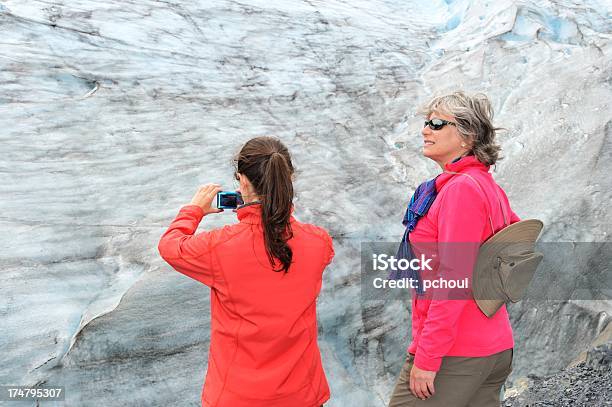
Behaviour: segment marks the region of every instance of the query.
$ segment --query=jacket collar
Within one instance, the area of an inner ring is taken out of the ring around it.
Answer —
[[[473,155],[468,155],[454,160],[445,165],[445,171],[458,172],[467,172],[471,170],[477,170],[485,172],[489,171],[490,166],[482,163]],[[455,174],[450,174],[443,172],[436,177],[436,190],[439,192],[444,185],[452,178],[453,178]]]
[[[236,209],[237,216],[239,221],[243,223],[254,224],[261,224],[262,220],[261,207],[261,202],[254,202],[252,203],[246,204]],[[292,204],[291,210],[290,223],[295,221],[293,214],[294,207]]]

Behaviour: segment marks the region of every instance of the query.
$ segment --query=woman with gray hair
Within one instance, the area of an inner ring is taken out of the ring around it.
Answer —
[[[432,276],[471,276],[479,246],[496,232],[519,219],[510,207],[506,194],[493,178],[488,169],[497,162],[500,149],[495,140],[496,128],[492,123],[493,112],[489,99],[483,94],[467,95],[461,91],[432,99],[421,111],[426,119],[423,131],[423,155],[437,163],[444,171],[433,179],[422,183],[411,198],[403,222],[406,227],[398,255],[402,257],[415,257],[424,243],[434,243],[436,254],[433,270],[416,275],[418,283],[413,293],[412,306],[412,341],[389,403],[390,407],[420,406],[487,407],[499,406],[501,389],[512,369],[513,350],[514,342],[508,314],[504,304],[491,319],[481,312],[468,289],[457,297],[441,290],[432,295],[432,289],[425,293],[423,281]]]

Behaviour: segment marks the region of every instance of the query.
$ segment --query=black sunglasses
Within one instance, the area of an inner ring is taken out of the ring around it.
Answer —
[[[424,122],[424,127],[428,126],[433,130],[438,130],[442,129],[445,125],[451,125],[456,126],[456,123],[441,119],[437,118],[432,119]]]

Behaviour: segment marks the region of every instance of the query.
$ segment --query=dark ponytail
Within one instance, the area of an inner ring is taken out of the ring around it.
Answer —
[[[248,141],[241,150],[236,160],[237,172],[246,176],[253,186],[256,194],[260,196],[262,208],[262,220],[266,250],[270,263],[274,271],[282,271],[287,272],[292,260],[292,250],[286,242],[293,236],[290,223],[292,204],[294,195],[292,177],[294,171],[289,152],[281,141],[272,137],[258,137]]]

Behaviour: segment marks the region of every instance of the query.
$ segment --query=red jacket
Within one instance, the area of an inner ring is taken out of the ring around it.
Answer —
[[[470,174],[478,182],[484,191],[485,198],[474,181],[463,175],[441,174],[436,179],[437,196],[426,215],[421,218],[409,236],[411,244],[418,246],[418,242],[437,242],[438,247],[447,242],[474,242],[476,248],[493,234],[487,215],[488,211],[485,199],[489,201],[493,226],[497,232],[505,225],[502,207],[510,224],[520,220],[510,207],[506,194],[496,183],[488,171],[490,167],[481,163],[473,156],[466,156],[456,162],[447,164],[445,170]],[[512,330],[505,305],[491,318],[486,317],[479,309],[473,299],[455,300],[418,299],[415,295],[412,302],[412,341],[407,351],[415,355],[414,364],[421,369],[431,371],[438,371],[443,356],[480,357],[490,355],[514,347]],[[476,261],[477,252],[470,251],[467,255],[463,252],[465,263],[460,266],[471,271]]]
[[[213,407],[256,407],[319,406],[330,398],[329,388],[322,366],[317,337],[316,300],[321,287],[323,270],[331,261],[334,255],[331,237],[323,228],[296,221],[292,216],[290,221],[294,237],[287,242],[293,251],[293,261],[287,273],[272,271],[265,249],[261,224],[261,205],[255,204],[237,210],[239,223],[214,230],[194,234],[203,216],[203,211],[199,206],[189,205],[182,207],[177,216],[160,240],[158,248],[162,257],[177,271],[203,283],[211,288],[211,336],[207,374],[202,394],[202,405]]]

